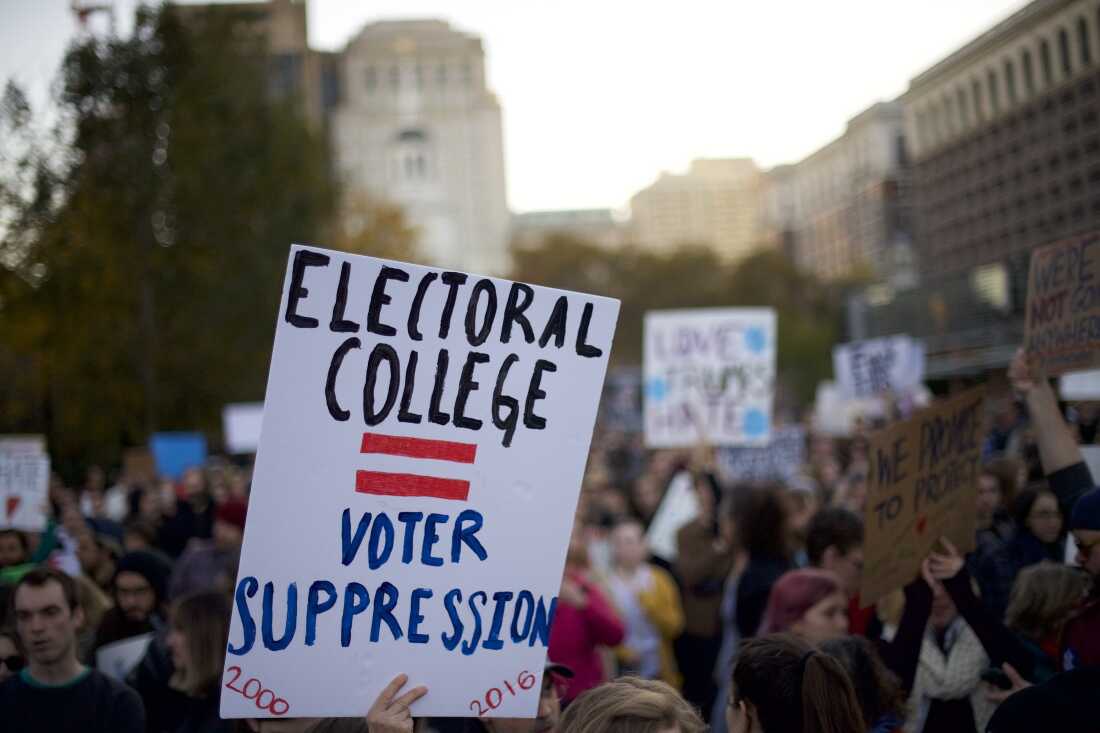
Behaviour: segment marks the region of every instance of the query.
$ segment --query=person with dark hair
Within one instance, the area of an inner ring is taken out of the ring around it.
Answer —
[[[837,660],[844,667],[852,683],[864,721],[867,725],[869,733],[892,733],[901,729],[907,715],[905,694],[896,675],[886,668],[869,639],[856,636],[845,636],[826,641],[820,645],[821,651]]]
[[[158,531],[158,546],[172,558],[179,557],[193,538],[207,539],[212,536],[216,507],[209,490],[205,476],[200,468],[191,468],[184,471],[180,481],[181,497],[172,497],[174,501],[166,507],[166,516]]]
[[[1057,497],[1045,488],[1020,491],[1013,504],[1014,532],[1010,539],[991,551],[980,552],[976,570],[976,577],[984,604],[997,619],[1004,618],[1013,583],[1022,569],[1042,561],[1062,562],[1064,553],[1065,525]]]
[[[726,710],[727,728],[731,733],[864,733],[867,729],[851,682],[844,668],[834,659],[793,634],[777,634],[747,640],[743,644],[734,667],[730,700]]]
[[[781,576],[772,588],[758,634],[760,636],[790,631],[816,645],[830,639],[846,635],[848,631],[847,607],[848,601],[836,576],[826,571],[815,569],[799,569],[790,571]]]
[[[740,637],[745,640],[757,634],[772,587],[782,574],[793,568],[792,555],[788,533],[787,509],[779,487],[755,487],[740,493],[744,496],[735,508],[738,530],[738,538],[748,558],[747,564],[738,584],[736,603],[736,623]]]
[[[854,634],[867,635],[880,630],[875,622],[874,607],[861,608],[859,593],[862,576],[864,529],[862,519],[855,513],[841,507],[827,507],[818,511],[811,519],[807,529],[806,544],[807,558],[810,566],[832,572],[840,582],[848,603],[849,631]]]
[[[84,620],[75,582],[65,574],[50,568],[38,568],[26,574],[15,586],[13,601],[18,634],[27,655],[27,666],[0,685],[0,719],[7,730],[20,731],[40,730],[61,733],[69,731],[115,733],[142,733],[145,725],[145,715],[141,700],[133,690],[103,674],[80,663],[77,657],[77,633]]]
[[[169,600],[193,593],[210,590],[230,591],[233,587],[239,561],[247,510],[247,505],[243,500],[229,499],[217,506],[211,539],[194,538],[176,564],[168,585],[168,596]]]
[[[104,645],[142,634],[159,631],[163,625],[161,611],[165,598],[167,582],[171,567],[158,555],[144,550],[125,554],[118,561],[111,589],[115,605],[104,616],[97,631],[94,650],[98,651]]]
[[[30,557],[28,540],[24,533],[16,529],[6,528],[8,529],[0,529],[0,569],[20,565],[28,562]]]
[[[677,552],[674,570],[680,581],[684,616],[684,631],[676,642],[676,659],[683,677],[684,698],[709,714],[718,692],[712,674],[722,642],[720,611],[724,583],[732,567],[735,549],[721,531],[718,512],[722,499],[722,491],[715,475],[708,471],[695,470],[690,472],[698,509],[697,517],[678,530],[676,537]]]
[[[156,529],[148,520],[135,516],[127,519],[123,525],[123,549],[128,552],[137,551],[155,551],[159,553],[159,550],[155,550],[156,544]]]
[[[582,695],[564,712],[557,733],[704,733],[706,726],[698,712],[670,686],[663,682],[632,677],[623,677],[588,691]]]
[[[20,646],[18,635],[12,630],[0,630],[0,684],[21,671],[27,662]]]

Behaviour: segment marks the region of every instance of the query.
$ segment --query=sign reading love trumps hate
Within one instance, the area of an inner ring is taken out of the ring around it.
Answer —
[[[1047,374],[1055,375],[1070,371],[1100,366],[1100,231],[1063,240],[1036,250],[1031,255],[1026,312],[1025,348]]]
[[[895,589],[901,588],[917,576],[922,561],[942,537],[947,537],[964,553],[975,547],[975,520],[976,484],[980,466],[985,388],[978,387],[937,403],[907,419],[875,433],[870,438],[868,488],[865,509],[864,562],[860,598],[865,607]]]
[[[648,312],[644,324],[644,427],[646,444],[651,447],[685,447],[705,442],[716,445],[764,445],[769,441],[776,358],[776,319],[774,310],[763,308],[730,308]]]
[[[572,522],[618,312],[618,301],[501,280],[294,245],[280,306],[229,639],[221,702],[222,717],[362,716],[388,681],[401,672],[430,692],[414,706],[414,715],[534,717],[537,709],[542,670]]]

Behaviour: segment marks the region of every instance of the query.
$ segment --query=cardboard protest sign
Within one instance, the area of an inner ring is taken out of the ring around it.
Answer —
[[[716,445],[762,445],[769,441],[776,358],[776,318],[774,310],[761,308],[731,308],[648,312],[644,324],[645,443],[650,447],[690,447],[702,442]]]
[[[549,632],[618,311],[616,300],[296,245],[292,247],[279,311],[223,678],[221,713],[224,718],[362,716],[385,685],[400,672],[431,691],[412,708],[415,716],[535,716]]]
[[[984,386],[954,396],[874,434],[870,438],[870,462],[865,517],[864,567],[862,576],[861,601],[865,606],[915,579],[922,561],[942,537],[946,536],[964,553],[974,548],[976,483],[980,466],[984,395]]]
[[[765,446],[737,446],[721,448],[717,451],[717,466],[724,477],[730,481],[760,482],[769,481],[789,481],[800,472],[805,462],[806,444],[806,430],[800,425],[787,425],[773,429],[771,441]]]
[[[151,632],[104,645],[96,653],[96,669],[119,680],[124,680],[144,656],[155,634]]]
[[[45,442],[36,436],[5,436],[0,442],[0,498],[4,502],[0,508],[0,528],[12,528],[27,531],[44,531],[47,523],[46,511],[48,499],[50,468],[49,456],[44,452]]]
[[[853,342],[835,346],[833,350],[834,372],[841,391],[847,398],[869,398],[889,392],[901,394],[918,387],[923,382],[925,367],[925,353],[923,344],[905,335],[895,336]]]
[[[225,448],[228,453],[237,454],[254,453],[259,446],[260,434],[263,412],[263,402],[255,403],[238,403],[226,405],[223,409],[223,433]]]
[[[1100,366],[1100,231],[1063,240],[1036,250],[1031,255],[1026,312],[1025,348],[1048,375]]]
[[[681,470],[671,480],[663,498],[648,527],[646,535],[646,545],[653,554],[670,562],[675,561],[678,555],[677,534],[684,525],[692,521],[698,516],[699,506],[690,472]]]

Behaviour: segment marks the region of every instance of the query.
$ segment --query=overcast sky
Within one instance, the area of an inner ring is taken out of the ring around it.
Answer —
[[[843,132],[845,122],[875,101],[893,98],[905,90],[909,79],[1025,4],[1019,0],[855,0],[751,2],[747,0],[683,0],[659,3],[618,0],[559,0],[553,3],[482,0],[310,0],[309,12],[311,44],[320,49],[337,50],[366,23],[378,19],[439,17],[484,39],[490,83],[503,107],[509,202],[514,211],[621,206],[663,170],[680,171],[695,157],[749,156],[765,167],[798,160]],[[13,77],[32,89],[35,100],[44,100],[64,49],[76,31],[67,0],[0,0],[0,81]],[[135,0],[115,1],[119,30],[126,32]]]

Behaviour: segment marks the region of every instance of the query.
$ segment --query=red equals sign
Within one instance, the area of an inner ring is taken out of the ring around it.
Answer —
[[[356,474],[356,492],[378,495],[410,497],[425,497],[466,501],[469,493],[469,481],[416,474],[358,470]],[[363,434],[360,453],[365,454],[377,454],[469,464],[473,464],[476,457],[476,444],[388,435],[367,432]]]

